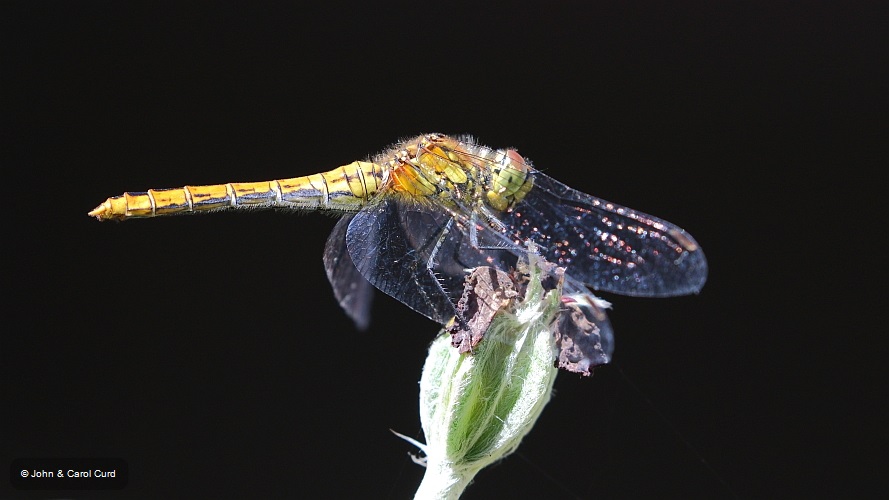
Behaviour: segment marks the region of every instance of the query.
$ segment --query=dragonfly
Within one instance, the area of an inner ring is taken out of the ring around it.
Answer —
[[[334,212],[342,215],[327,240],[323,256],[325,269],[338,303],[361,330],[368,327],[374,287],[432,320],[445,325],[460,315],[455,306],[469,270],[486,266],[510,272],[532,250],[561,269],[565,296],[580,297],[599,330],[606,362],[613,348],[613,333],[601,302],[589,290],[632,296],[665,297],[699,293],[707,278],[707,261],[697,241],[686,231],[665,220],[577,191],[539,171],[514,148],[492,149],[467,136],[454,137],[433,133],[401,141],[368,161],[356,161],[324,173],[271,181],[194,186],[123,193],[100,204],[88,214],[100,220],[120,220],[222,210],[267,208]]]

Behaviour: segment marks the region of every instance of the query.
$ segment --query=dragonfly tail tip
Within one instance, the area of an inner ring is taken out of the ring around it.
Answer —
[[[105,220],[109,218],[109,209],[106,205],[108,203],[103,203],[88,213],[89,217],[94,217],[100,221]]]

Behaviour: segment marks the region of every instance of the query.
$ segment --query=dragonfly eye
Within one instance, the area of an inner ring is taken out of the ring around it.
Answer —
[[[504,158],[502,162],[505,166],[512,164],[514,168],[521,169],[525,169],[525,160],[516,150],[512,149],[508,149]]]

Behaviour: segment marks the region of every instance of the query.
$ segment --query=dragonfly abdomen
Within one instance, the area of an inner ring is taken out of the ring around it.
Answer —
[[[299,210],[328,210],[344,212],[358,211],[386,182],[389,172],[375,163],[357,161],[328,172],[295,178],[247,183],[233,183],[165,189],[151,189],[145,192],[129,192],[108,199],[88,214],[100,220],[156,217],[166,215],[244,208],[279,208]]]

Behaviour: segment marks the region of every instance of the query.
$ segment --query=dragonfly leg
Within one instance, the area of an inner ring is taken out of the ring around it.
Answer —
[[[506,225],[501,221],[485,207],[481,206],[478,210],[470,212],[470,216],[468,224],[469,241],[473,248],[484,250],[501,250],[508,249],[510,246],[502,241],[506,236]],[[483,245],[479,239],[479,228],[483,228],[497,233],[496,242],[490,242]],[[480,217],[479,212],[484,219],[484,222],[480,222]]]
[[[438,278],[434,270],[436,263],[436,258],[447,236],[450,232],[454,221],[451,217],[440,231],[436,238],[434,238],[435,242],[429,253],[428,257],[425,264],[428,271],[435,280],[438,285],[439,289],[443,294],[447,295],[448,291],[444,287]]]

